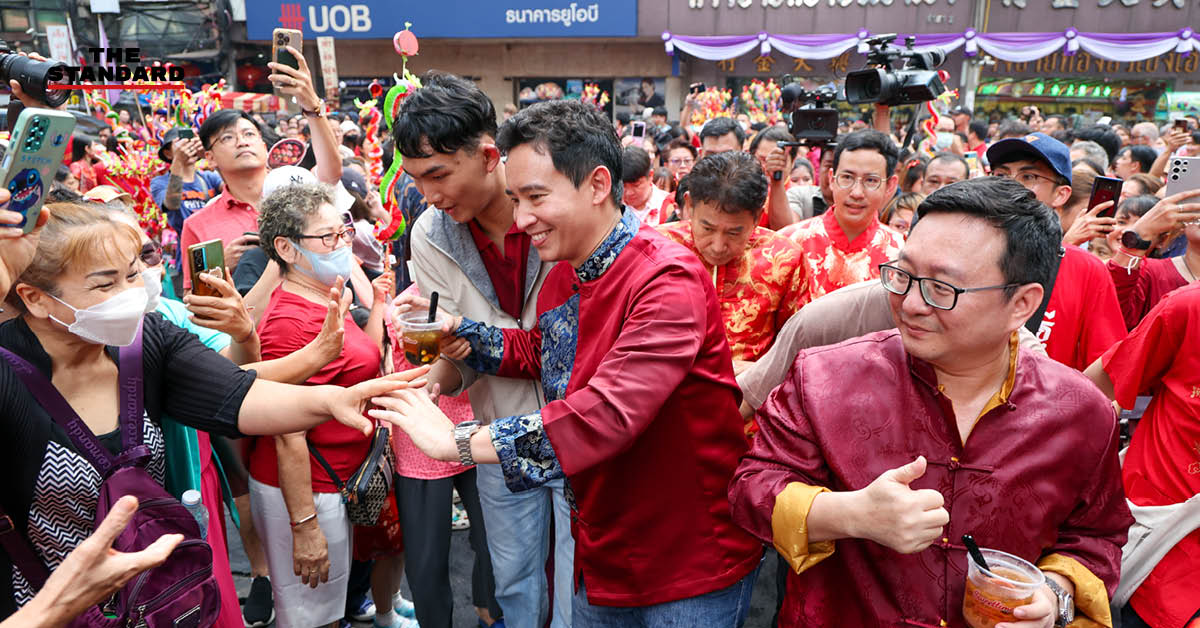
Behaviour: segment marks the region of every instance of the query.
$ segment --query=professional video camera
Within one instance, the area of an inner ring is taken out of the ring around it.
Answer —
[[[0,39],[0,81],[6,88],[11,80],[17,80],[24,92],[52,107],[58,107],[68,100],[70,92],[65,90],[48,90],[47,86],[52,83],[47,76],[51,68],[58,66],[65,67],[64,63],[52,61],[39,61],[12,51],[4,41]]]
[[[832,85],[823,86],[813,90],[805,90],[801,84],[794,82],[790,76],[784,76],[783,80],[784,86],[781,90],[781,109],[784,114],[789,116],[789,132],[798,140],[798,144],[813,146],[829,143],[836,137],[838,128],[838,111],[828,107],[837,97],[836,91]]]
[[[845,91],[846,101],[851,104],[879,103],[891,106],[916,104],[932,100],[947,90],[936,69],[945,61],[945,52],[940,50],[920,52],[913,49],[915,37],[906,37],[904,50],[890,44],[897,38],[897,34],[888,34],[872,38],[866,41],[870,48],[865,69],[848,73],[845,80]],[[902,59],[904,63],[900,69],[895,69],[892,64]]]

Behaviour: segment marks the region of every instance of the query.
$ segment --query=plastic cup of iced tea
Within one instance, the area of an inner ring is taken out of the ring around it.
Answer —
[[[433,363],[440,356],[440,342],[444,336],[443,326],[448,318],[440,311],[433,322],[429,322],[429,313],[427,309],[409,311],[399,316],[399,322],[401,329],[401,338],[406,360],[415,365],[423,365]]]
[[[1012,613],[1015,608],[1032,603],[1035,592],[1045,585],[1045,575],[1036,566],[1014,555],[991,549],[980,549],[990,569],[984,569],[967,555],[968,570],[963,607],[963,614],[967,624],[973,628],[993,628],[997,623],[1017,621]]]

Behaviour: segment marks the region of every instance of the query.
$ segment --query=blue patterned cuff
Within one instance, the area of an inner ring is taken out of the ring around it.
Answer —
[[[548,482],[565,476],[550,442],[543,428],[540,411],[529,414],[505,417],[495,420],[489,427],[493,443],[499,458],[499,463],[509,491],[517,492],[537,488]]]
[[[464,317],[454,335],[458,337],[467,339],[471,346],[471,354],[463,361],[467,366],[483,374],[495,375],[499,370],[504,351],[503,333],[501,329],[468,319]]]

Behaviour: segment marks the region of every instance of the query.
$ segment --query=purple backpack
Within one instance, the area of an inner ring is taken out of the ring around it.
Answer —
[[[201,536],[198,523],[188,510],[144,469],[152,454],[143,441],[144,404],[143,398],[142,332],[140,328],[132,345],[120,349],[119,367],[121,399],[120,423],[123,452],[114,458],[42,373],[25,360],[0,347],[0,354],[48,413],[66,430],[79,452],[92,463],[102,477],[95,518],[97,528],[116,501],[125,495],[133,495],[139,499],[139,507],[124,531],[115,540],[112,547],[121,553],[143,550],[164,534],[182,534],[184,538],[163,564],[138,575],[104,603],[91,607],[68,625],[72,628],[205,628],[214,625],[221,609],[217,582],[213,575],[212,549]],[[34,589],[41,589],[50,573],[29,542],[15,531],[10,517],[0,510],[0,544]]]

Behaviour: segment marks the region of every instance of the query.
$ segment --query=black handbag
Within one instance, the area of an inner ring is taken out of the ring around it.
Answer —
[[[343,482],[313,444],[309,441],[308,446],[310,452],[325,470],[339,491],[346,506],[349,520],[353,525],[368,526],[378,525],[379,518],[392,489],[395,460],[390,434],[391,430],[388,426],[377,424],[375,428],[368,454],[365,460],[354,472],[347,481]]]

